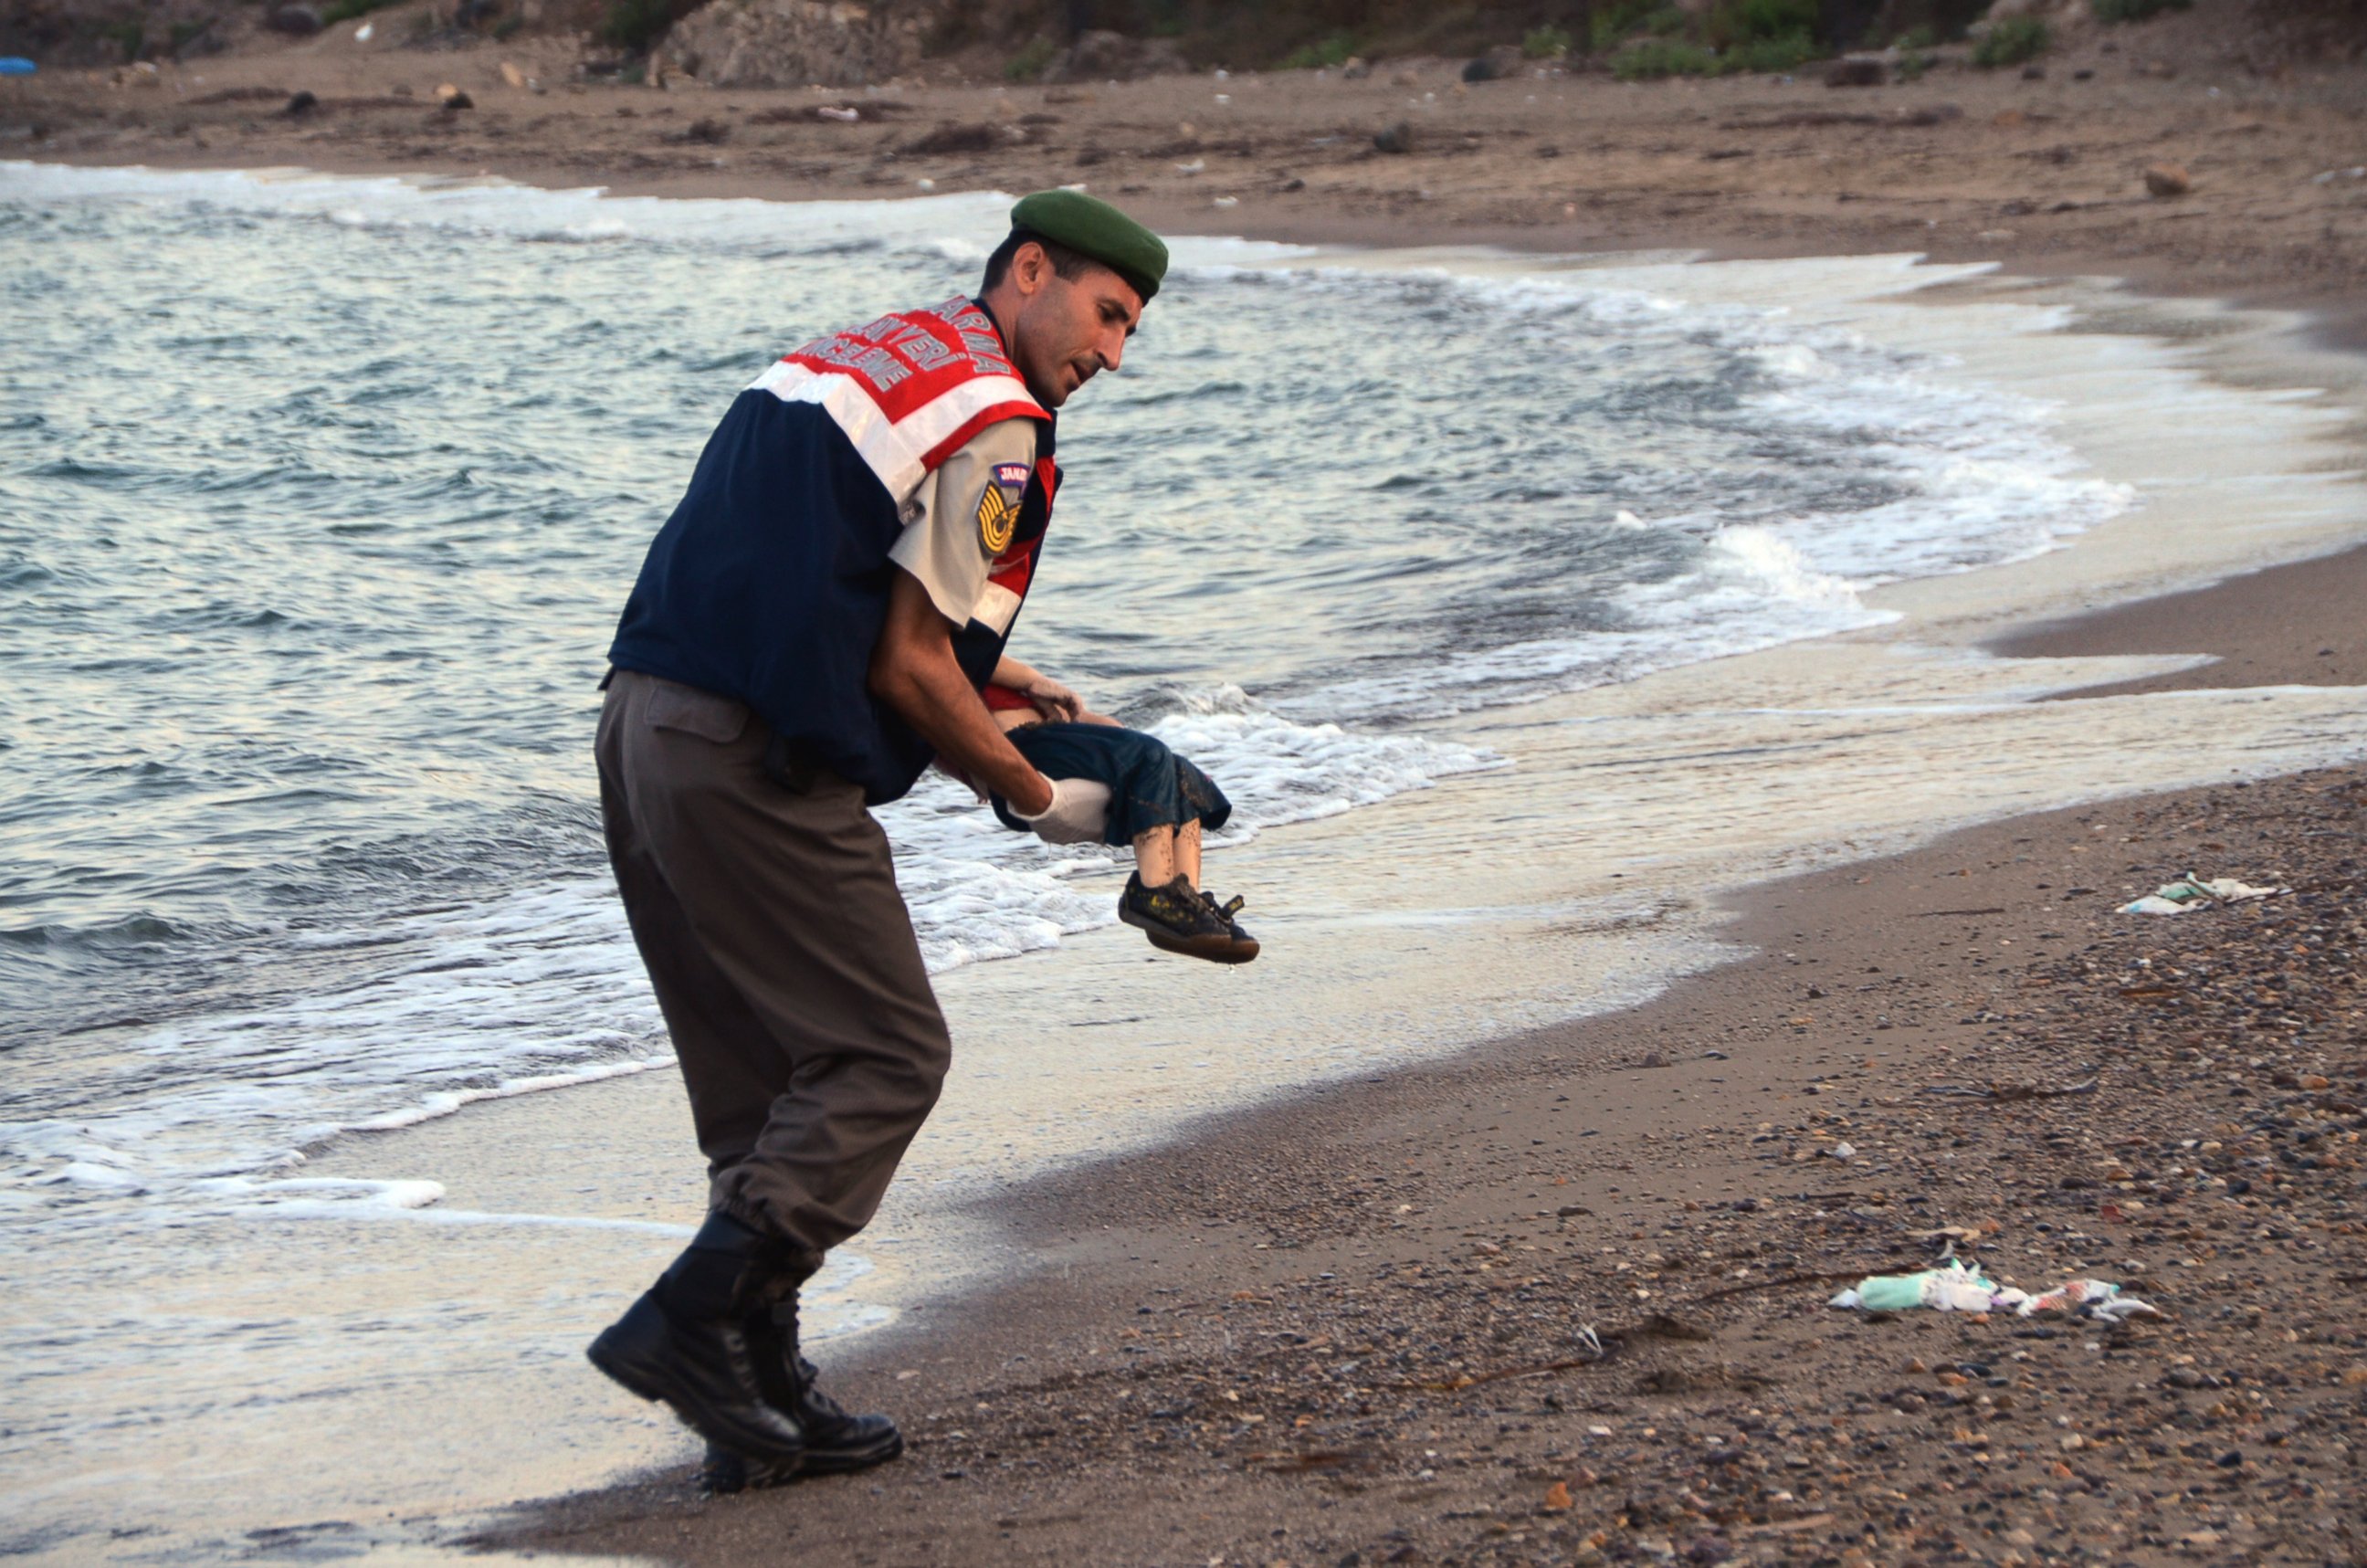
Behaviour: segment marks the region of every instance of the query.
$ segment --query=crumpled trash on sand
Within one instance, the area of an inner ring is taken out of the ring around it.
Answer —
[[[2001,1286],[1955,1259],[1944,1267],[1905,1276],[1870,1277],[1835,1296],[1829,1304],[1834,1307],[1891,1312],[1927,1307],[1945,1311],[1990,1312]]]
[[[2029,1317],[2044,1312],[2067,1312],[2116,1324],[2133,1315],[2159,1316],[2157,1310],[2138,1297],[2124,1295],[2116,1283],[2091,1279],[2073,1279],[2051,1291],[2024,1299],[2014,1309],[2019,1316]]]
[[[2291,892],[2288,888],[2254,886],[2232,878],[2203,880],[2191,871],[2182,878],[2161,886],[2155,892],[2120,907],[2118,914],[2180,915],[2192,908],[2213,904],[2248,902]]]
[[[1918,1308],[1977,1312],[2010,1311],[2022,1318],[2058,1311],[2116,1324],[2133,1315],[2159,1315],[2156,1308],[2139,1298],[2124,1295],[2115,1282],[2076,1278],[2038,1296],[1995,1281],[1954,1258],[1946,1266],[1909,1275],[1869,1278],[1830,1298],[1829,1307],[1889,1312]]]

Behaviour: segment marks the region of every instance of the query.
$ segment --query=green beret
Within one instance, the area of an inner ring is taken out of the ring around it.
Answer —
[[[1057,188],[1036,192],[1020,199],[1010,211],[1013,228],[1064,246],[1110,267],[1133,287],[1146,304],[1156,294],[1168,267],[1168,248],[1155,234],[1115,207],[1079,191]]]

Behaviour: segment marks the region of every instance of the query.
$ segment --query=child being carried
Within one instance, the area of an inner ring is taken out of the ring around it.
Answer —
[[[1202,832],[1220,828],[1230,814],[1230,803],[1207,774],[1154,737],[1085,709],[1074,691],[1005,655],[981,695],[1014,746],[1046,778],[1097,781],[1110,791],[1102,841],[1115,846],[1132,846],[1138,865],[1120,899],[1120,920],[1144,930],[1154,947],[1227,964],[1256,958],[1260,945],[1233,920],[1243,900],[1221,903],[1200,889]],[[1000,820],[1014,830],[1031,831],[999,795],[991,803]]]

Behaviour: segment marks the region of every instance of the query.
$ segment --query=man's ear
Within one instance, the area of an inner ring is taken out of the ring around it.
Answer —
[[[1040,288],[1046,274],[1050,271],[1049,258],[1039,244],[1030,241],[1022,244],[1014,254],[1011,266],[1011,279],[1023,296],[1032,295]]]

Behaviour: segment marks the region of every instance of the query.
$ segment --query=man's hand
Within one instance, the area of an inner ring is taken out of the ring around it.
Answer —
[[[1043,815],[1056,804],[1055,788],[1010,744],[954,658],[950,642],[952,628],[916,577],[899,568],[891,587],[888,615],[869,665],[868,688],[930,743],[956,770],[1010,802],[1014,812],[1024,817]]]
[[[1109,787],[1093,779],[1053,778],[1054,799],[1052,804],[1037,814],[1014,812],[1045,843],[1059,845],[1101,842],[1104,838],[1112,794]]]

